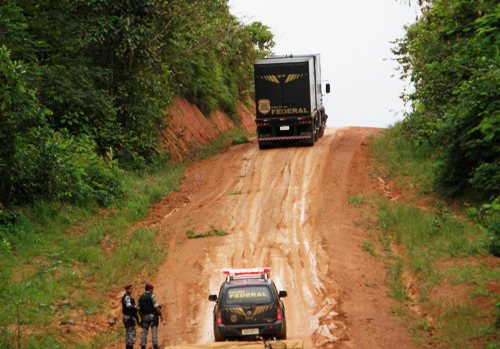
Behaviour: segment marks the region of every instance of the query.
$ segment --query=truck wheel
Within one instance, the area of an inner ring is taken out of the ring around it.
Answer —
[[[287,332],[286,323],[286,319],[283,320],[283,321],[281,330],[279,334],[277,335],[277,339],[282,340],[286,340],[287,338]]]
[[[306,144],[309,146],[313,146],[317,138],[316,139],[317,135],[316,130],[314,124],[311,129],[311,136],[310,140],[308,140]]]
[[[323,121],[322,119],[321,132],[320,136],[321,138],[324,134],[324,133],[326,126],[326,122],[328,118],[328,115],[324,114]]]
[[[224,337],[220,335],[219,331],[214,326],[214,338],[215,342],[220,342],[225,340],[225,338]]]

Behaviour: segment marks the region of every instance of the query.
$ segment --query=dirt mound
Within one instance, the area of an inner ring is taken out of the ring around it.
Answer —
[[[160,141],[161,147],[165,150],[176,160],[181,160],[190,154],[194,149],[199,148],[207,144],[223,132],[236,127],[236,123],[223,113],[219,111],[215,111],[207,117],[194,105],[183,99],[177,98],[173,102],[166,110],[166,126],[160,134]],[[239,103],[237,110],[240,124],[251,133],[255,130],[255,125],[254,116],[245,105]]]

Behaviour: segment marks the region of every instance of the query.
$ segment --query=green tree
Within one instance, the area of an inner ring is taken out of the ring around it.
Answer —
[[[399,41],[395,51],[403,68],[403,77],[410,76],[415,89],[407,96],[412,103],[413,109],[404,122],[406,132],[419,142],[424,142],[433,146],[436,163],[436,188],[445,193],[452,195],[474,192],[486,200],[496,197],[500,192],[500,88],[500,55],[498,41],[500,37],[500,4],[492,0],[435,0],[426,2],[421,18],[415,24],[408,27],[406,37]]]
[[[45,117],[49,112],[39,104],[34,91],[27,86],[24,75],[26,74],[25,67],[19,62],[12,61],[9,52],[5,46],[0,46],[0,179],[0,193],[1,203],[6,206],[10,203],[14,192],[14,187],[15,179],[19,171],[15,163],[15,157],[20,138],[24,138],[29,143],[32,131],[44,125]]]
[[[143,168],[158,158],[158,132],[164,125],[162,114],[174,95],[187,98],[207,113],[218,108],[234,116],[238,100],[245,100],[252,92],[252,68],[254,60],[269,53],[274,43],[268,27],[257,22],[249,25],[242,24],[230,13],[227,0],[142,0],[138,1],[90,0],[7,0],[0,3],[0,41],[5,45],[4,52],[10,49],[11,61],[4,57],[2,63],[5,70],[3,92],[7,98],[2,111],[10,122],[2,126],[9,135],[1,140],[7,144],[2,157],[2,173],[10,173],[11,180],[2,181],[2,194],[6,203],[16,193],[15,202],[30,201],[35,198],[73,200],[91,197],[80,190],[90,183],[84,174],[94,155],[104,156],[110,148],[122,167]],[[49,191],[37,186],[39,182],[27,183],[33,179],[27,171],[16,174],[15,159],[26,168],[37,169],[37,161],[44,162],[44,175],[71,178],[81,184],[74,186],[60,185]],[[65,155],[71,150],[78,154],[79,166]],[[69,172],[63,175],[57,168],[59,160],[65,162]],[[24,72],[14,67],[22,60]],[[38,154],[37,149],[45,149],[47,154]],[[16,189],[11,178],[18,178]]]

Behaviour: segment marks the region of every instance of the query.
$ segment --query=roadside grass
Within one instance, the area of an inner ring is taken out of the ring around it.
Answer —
[[[30,335],[22,339],[23,347],[33,347],[32,342],[42,343],[52,337],[57,338],[57,329],[49,327],[56,321],[70,317],[76,317],[94,314],[103,311],[102,306],[108,303],[108,294],[130,279],[139,276],[150,276],[164,256],[163,244],[157,243],[157,230],[138,230],[129,235],[128,229],[135,222],[147,216],[150,206],[156,202],[159,194],[165,195],[170,191],[177,190],[183,175],[183,167],[179,165],[142,178],[135,174],[129,174],[125,181],[128,194],[117,204],[107,209],[99,209],[95,207],[79,208],[68,205],[37,203],[23,211],[22,222],[2,230],[3,239],[8,239],[11,249],[0,253],[0,301],[4,304],[0,309],[0,326],[4,328],[15,323],[15,328],[42,327],[39,331],[33,330]],[[84,289],[92,289],[92,297]],[[55,344],[44,347],[57,347]]]
[[[402,301],[408,299],[406,289],[403,283],[403,279],[402,275],[403,271],[403,260],[399,257],[392,257],[393,261],[389,265],[389,285],[390,295],[394,298]]]
[[[391,297],[409,305],[418,305],[435,320],[433,326],[436,331],[432,338],[442,348],[474,348],[478,342],[485,347],[496,348],[492,343],[500,343],[499,321],[500,317],[500,295],[495,291],[500,279],[500,270],[482,261],[488,257],[488,243],[490,235],[482,226],[462,221],[440,205],[432,211],[424,211],[414,206],[381,199],[372,213],[375,217],[379,235],[378,239],[385,252],[385,258],[388,271],[388,286]],[[404,314],[405,322],[411,336],[417,344],[422,345],[428,340],[423,337],[424,333],[434,333],[427,321]],[[450,301],[444,295],[438,296],[440,292],[453,294],[455,287],[466,288],[464,299]],[[414,276],[411,281],[418,291],[417,295],[412,297],[408,294],[409,280],[405,280],[405,271]],[[363,249],[370,250],[371,241],[363,243]]]
[[[220,135],[215,139],[208,144],[203,147],[193,151],[190,161],[200,160],[203,159],[207,159],[216,155],[222,150],[229,147],[231,145],[246,143],[248,143],[248,133],[244,129],[240,128],[235,128],[237,129],[232,129]]]
[[[372,152],[379,163],[384,165],[386,174],[397,181],[398,185],[405,189],[412,189],[421,194],[428,194],[433,190],[434,175],[432,170],[433,164],[429,157],[431,150],[423,146],[412,143],[400,136],[402,133],[402,125],[398,123],[385,131],[382,136],[371,139],[372,148]]]
[[[204,233],[198,233],[192,229],[189,229],[186,233],[187,238],[190,239],[196,239],[209,237],[214,236],[224,236],[228,235],[228,233],[212,225],[211,224],[210,229],[210,230]]]
[[[234,136],[231,142],[232,145],[235,145],[249,143],[249,140],[246,134],[239,134],[235,136]]]
[[[465,304],[460,304],[442,305],[442,313],[435,325],[437,330],[441,333],[440,340],[449,348],[474,348],[478,347],[489,348],[498,348],[500,344],[498,330],[498,328],[489,321],[489,317],[486,317],[483,310],[479,307],[469,302]]]
[[[371,218],[363,218],[366,227],[379,233],[376,238],[384,250],[388,273],[389,294],[409,310],[396,314],[408,328],[409,334],[418,345],[426,345],[430,340],[436,346],[446,348],[473,348],[477,347],[500,348],[500,296],[497,291],[500,274],[497,261],[487,253],[492,236],[484,226],[467,221],[447,207],[445,202],[434,201],[434,207],[422,209],[410,204],[394,202],[384,198],[378,200],[370,213]],[[414,146],[398,136],[397,125],[379,138],[372,140],[373,151],[380,165],[396,184],[422,195],[431,192],[433,183],[431,164],[424,149]],[[421,318],[410,310],[409,305],[418,307],[433,320],[431,324],[426,318]],[[409,294],[408,287],[418,291]],[[461,289],[460,295],[454,292]]]
[[[479,226],[465,223],[460,221],[445,209],[437,209],[432,212],[425,212],[415,206],[381,201],[376,215],[378,227],[397,245],[404,245],[408,258],[408,266],[412,272],[416,272],[423,276],[425,280],[431,280],[436,272],[432,263],[441,258],[453,258],[484,255],[487,251],[488,233]]]
[[[153,229],[129,230],[133,224],[147,217],[151,207],[170,192],[178,190],[184,174],[185,165],[194,159],[209,158],[231,144],[232,140],[244,134],[242,130],[232,130],[217,138],[213,143],[197,151],[189,161],[179,164],[169,164],[151,171],[139,173],[125,172],[123,180],[126,195],[108,208],[100,208],[94,205],[79,207],[68,204],[37,202],[28,207],[18,208],[6,224],[0,225],[0,324],[0,348],[17,348],[17,330],[20,335],[20,348],[82,348],[99,347],[116,338],[115,330],[90,340],[91,345],[79,343],[77,339],[68,335],[60,336],[58,325],[61,320],[75,320],[78,324],[94,314],[106,312],[104,308],[110,301],[110,294],[116,294],[123,284],[132,280],[141,281],[152,276],[165,256],[164,244],[158,241],[158,232]],[[223,232],[213,226],[212,233],[220,236]]]
[[[352,195],[348,197],[348,204],[353,206],[357,207],[365,203],[365,199],[363,195],[361,194],[355,194],[357,195]]]
[[[372,242],[368,240],[364,240],[361,245],[362,249],[371,255],[372,257],[377,258],[378,256],[375,250],[375,248]]]

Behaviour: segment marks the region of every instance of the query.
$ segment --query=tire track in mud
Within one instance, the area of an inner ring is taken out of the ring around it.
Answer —
[[[304,340],[305,348],[376,348],[378,343],[387,343],[379,336],[385,336],[388,329],[393,332],[393,321],[384,327],[374,330],[374,339],[369,346],[357,345],[358,341],[351,335],[362,336],[366,312],[349,304],[361,300],[360,306],[369,308],[371,318],[378,309],[358,291],[355,300],[345,291],[353,281],[358,282],[359,276],[352,276],[347,272],[358,267],[351,259],[346,267],[343,263],[353,254],[360,253],[358,243],[348,243],[352,232],[360,234],[352,222],[353,213],[346,205],[346,199],[354,179],[348,177],[352,169],[360,165],[359,150],[373,130],[365,129],[328,130],[322,139],[313,147],[290,147],[259,151],[255,143],[236,146],[213,159],[196,163],[189,168],[182,190],[189,193],[188,204],[165,216],[159,224],[160,234],[168,245],[168,254],[154,281],[157,298],[165,305],[166,323],[160,327],[160,345],[213,342],[213,304],[207,300],[208,294],[218,293],[223,277],[221,270],[226,267],[272,266],[271,275],[278,288],[288,290],[288,297],[284,299],[289,338]],[[211,225],[229,234],[199,239],[187,239],[186,231],[206,232]],[[344,313],[346,302],[353,314]],[[339,273],[336,269],[346,269],[347,273]],[[355,153],[358,159],[353,161]]]
[[[212,327],[212,305],[206,301],[207,293],[216,293],[223,278],[219,271],[225,267],[271,266],[273,278],[280,289],[287,289],[289,295],[285,302],[289,338],[303,338],[307,347],[325,345],[341,338],[340,326],[333,308],[337,304],[325,287],[326,269],[319,269],[320,260],[327,255],[322,249],[321,238],[314,233],[315,197],[321,194],[320,185],[323,176],[321,163],[325,159],[319,154],[331,146],[335,132],[331,132],[313,147],[301,147],[279,148],[260,152],[253,144],[248,146],[232,161],[220,165],[232,164],[226,173],[220,169],[214,175],[223,179],[220,185],[208,189],[192,199],[191,204],[165,220],[162,224],[166,229],[175,231],[175,235],[180,235],[196,222],[201,225],[200,219],[230,233],[226,236],[209,238],[199,250],[192,245],[193,253],[204,251],[196,255],[197,262],[191,267],[200,278],[193,284],[185,279],[186,287],[176,287],[175,294],[187,293],[192,295],[168,306],[169,314],[175,313],[177,318],[192,318],[183,321],[186,328],[191,328],[187,333],[167,342],[174,344],[185,342],[209,342],[213,340]],[[199,241],[188,240],[180,243],[174,239],[169,248],[171,260],[179,251],[178,244],[200,245]],[[166,263],[166,270],[179,268],[178,261]],[[195,298],[188,289],[197,289]],[[186,261],[181,267],[188,268],[190,262]],[[191,309],[192,317],[183,308]]]

